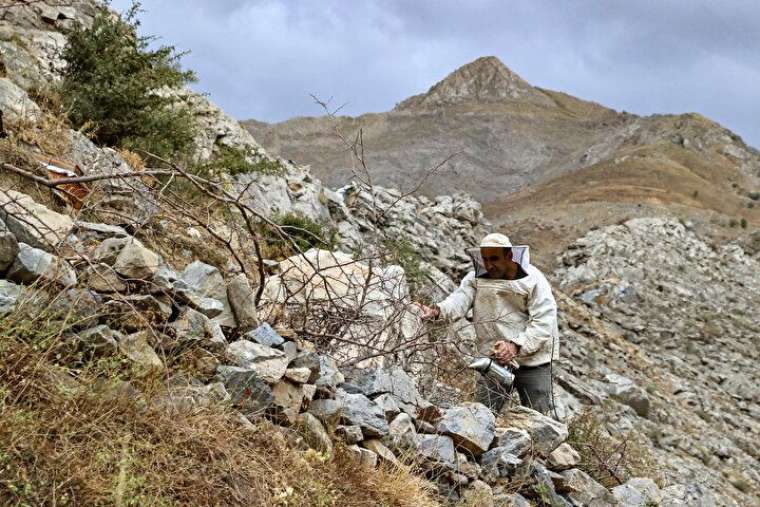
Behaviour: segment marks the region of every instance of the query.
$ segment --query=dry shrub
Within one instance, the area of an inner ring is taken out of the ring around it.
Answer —
[[[573,419],[568,426],[569,435],[567,441],[581,455],[581,463],[578,467],[607,488],[615,487],[634,477],[650,477],[659,483],[663,482],[662,476],[646,439],[636,432],[630,431],[613,438],[606,429],[606,418],[604,414],[596,413],[588,406],[584,411]]]
[[[348,452],[338,445],[333,457],[305,449],[296,433],[261,420],[253,431],[242,424],[239,415],[225,404],[179,408],[153,403],[165,390],[130,378],[132,389],[116,378],[125,372],[112,364],[74,370],[64,366],[65,359],[53,353],[75,323],[47,316],[37,319],[13,313],[0,319],[0,422],[0,503],[15,505],[192,505],[373,506],[377,505],[436,506],[422,480],[401,469],[367,469],[355,464]]]
[[[71,145],[70,124],[67,120],[59,94],[49,89],[39,89],[30,91],[30,98],[40,106],[42,112],[37,118],[26,117],[11,123],[5,128],[14,135],[17,140],[25,144],[36,147],[44,154],[53,158],[64,158],[69,154]]]
[[[145,163],[141,155],[135,152],[125,148],[117,148],[117,152],[126,163],[135,171],[141,171],[145,169]]]

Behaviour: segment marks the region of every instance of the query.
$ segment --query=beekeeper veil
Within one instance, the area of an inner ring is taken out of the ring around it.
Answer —
[[[492,247],[511,248],[512,260],[520,265],[523,270],[527,272],[530,262],[529,255],[529,247],[526,245],[513,245],[506,235],[498,233],[492,233],[484,237],[478,248],[467,249],[467,252],[471,257],[477,277],[483,276],[487,274],[481,253],[481,248],[488,247]]]

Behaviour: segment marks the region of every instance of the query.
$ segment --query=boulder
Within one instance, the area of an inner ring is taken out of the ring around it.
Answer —
[[[622,484],[611,489],[612,493],[619,503],[621,507],[645,507],[651,505],[660,505],[662,498],[662,494],[656,483],[651,478],[633,478]]]
[[[636,413],[642,417],[648,417],[650,409],[650,401],[646,392],[637,386],[630,378],[616,374],[609,374],[604,377],[608,383],[605,387],[610,396],[627,405],[633,408]]]
[[[223,312],[214,318],[221,325],[225,327],[236,327],[236,322],[228,298],[226,284],[219,270],[215,267],[196,260],[185,268],[180,276],[181,281],[185,283],[187,287],[202,297],[210,298],[220,301],[223,306]]]
[[[142,280],[150,280],[158,271],[163,262],[159,255],[144,246],[137,239],[132,239],[125,242],[122,248],[114,261],[113,267],[118,274],[127,279]]]
[[[166,327],[172,330],[172,334],[181,341],[199,341],[203,343],[213,350],[224,350],[227,346],[227,340],[221,328],[218,323],[214,322],[205,315],[189,307],[184,307],[177,318]]]
[[[354,458],[361,466],[372,469],[377,467],[377,454],[372,451],[368,449],[362,448],[355,444],[347,447],[347,449],[354,457]]]
[[[616,500],[612,493],[584,472],[578,469],[572,469],[560,473],[561,478],[556,483],[557,490],[569,498],[573,505],[579,506],[604,505],[616,505]]]
[[[255,293],[250,284],[247,277],[244,273],[239,273],[230,280],[227,286],[227,297],[238,327],[242,331],[246,331],[252,329],[258,325],[258,318],[255,300]]]
[[[270,407],[274,400],[272,389],[254,370],[231,366],[220,366],[217,371],[217,375],[229,393],[234,404],[248,417],[262,415]]]
[[[119,342],[122,338],[121,334],[113,330],[106,325],[97,325],[97,326],[81,331],[76,335],[76,339],[82,347],[97,356],[102,355],[110,355],[117,352],[119,348]]]
[[[454,443],[451,437],[443,435],[435,435],[419,434],[416,439],[416,451],[419,457],[424,460],[432,462],[436,464],[452,466],[455,462],[455,452]]]
[[[160,373],[164,371],[164,364],[149,343],[149,339],[150,335],[149,331],[142,331],[136,333],[120,337],[118,343],[119,350],[132,362],[135,373],[140,376],[152,376]]]
[[[234,365],[256,372],[260,378],[270,383],[274,383],[280,380],[284,375],[288,365],[288,360],[286,356],[282,351],[246,340],[238,340],[228,345],[225,354],[226,358]]]
[[[304,395],[301,387],[286,380],[280,380],[272,387],[273,401],[273,406],[275,414],[289,424],[295,424],[303,403]]]
[[[10,313],[15,307],[19,299],[23,293],[23,287],[7,280],[0,279],[0,316]]]
[[[120,292],[126,291],[127,287],[126,283],[120,278],[113,268],[104,263],[97,263],[89,266],[85,269],[82,275],[82,282],[89,288],[97,292],[105,293]]]
[[[515,473],[519,466],[523,463],[522,459],[511,453],[506,448],[496,447],[483,454],[480,458],[480,462],[484,472],[493,478],[504,477],[508,477]]]
[[[527,431],[532,440],[534,450],[542,456],[547,456],[563,442],[567,438],[568,434],[567,426],[555,420],[529,408],[520,406],[512,408],[504,414],[504,418],[510,426]]]
[[[338,425],[335,429],[335,434],[348,444],[355,444],[363,440],[363,435],[360,427],[356,425]]]
[[[490,445],[494,438],[495,426],[495,416],[489,409],[480,403],[472,402],[466,402],[446,410],[437,426],[437,432],[451,436],[457,446],[465,449],[474,454],[481,454],[489,449]]]
[[[302,384],[307,383],[311,374],[311,370],[305,367],[298,368],[288,368],[284,375],[285,378],[295,383]]]
[[[316,384],[319,389],[325,389],[330,390],[334,389],[345,381],[344,375],[339,370],[336,361],[328,356],[320,355],[319,358],[320,370],[319,377],[316,381]]]
[[[532,447],[532,441],[528,432],[522,429],[514,428],[501,428],[497,427],[495,433],[495,446],[503,448],[515,456],[522,457],[529,453]]]
[[[259,326],[252,330],[251,330],[244,334],[245,339],[270,347],[277,347],[282,345],[285,341],[266,321]]]
[[[0,77],[0,108],[6,116],[6,120],[21,121],[21,120],[34,121],[41,116],[41,111],[38,105],[29,97],[25,91],[12,81],[5,77]]]
[[[385,394],[391,394],[404,403],[419,406],[428,404],[419,393],[415,382],[407,372],[399,366],[393,366],[389,368],[378,367],[362,369],[356,369],[347,374],[346,380],[356,386],[361,392],[370,397]]]
[[[4,273],[9,266],[13,263],[19,251],[18,243],[14,234],[7,229],[4,223],[0,219],[0,273]]]
[[[380,437],[388,433],[388,424],[381,408],[364,395],[360,394],[351,394],[338,389],[335,399],[318,399],[311,402],[308,410],[327,424],[338,422],[348,425],[355,425],[360,427],[364,435],[369,437],[374,436]]]
[[[560,471],[570,469],[579,465],[581,460],[580,456],[576,450],[572,448],[567,442],[561,444],[548,455],[548,463],[552,470]]]
[[[308,368],[310,372],[307,382],[310,383],[314,383],[320,378],[321,366],[320,358],[316,353],[309,351],[302,351],[297,353],[290,363],[290,368]]]
[[[363,447],[372,451],[383,461],[399,466],[401,465],[394,453],[389,448],[384,445],[380,439],[376,438],[368,438],[361,443]]]
[[[321,452],[332,453],[333,449],[332,441],[323,424],[313,415],[307,412],[298,415],[296,421],[296,425],[300,430],[307,444],[312,448]]]
[[[65,286],[75,285],[77,281],[76,272],[65,261],[41,249],[35,248],[24,243],[18,243],[19,250],[16,258],[6,274],[7,278],[13,281],[21,283],[32,283],[38,280],[56,283]]]

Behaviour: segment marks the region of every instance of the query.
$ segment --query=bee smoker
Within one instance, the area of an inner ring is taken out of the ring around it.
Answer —
[[[482,375],[503,387],[506,392],[510,391],[514,382],[515,376],[512,371],[508,368],[500,365],[490,357],[480,357],[468,365],[468,367],[477,371]]]

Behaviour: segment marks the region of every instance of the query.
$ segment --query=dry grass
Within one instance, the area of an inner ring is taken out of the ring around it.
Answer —
[[[71,141],[70,132],[70,125],[64,113],[60,97],[57,93],[45,90],[39,90],[31,92],[29,97],[40,106],[42,111],[38,118],[25,118],[15,122],[10,122],[6,129],[13,134],[17,140],[24,144],[38,148],[42,153],[53,158],[65,158],[69,154]]]
[[[0,320],[0,444],[0,505],[193,505],[436,506],[422,480],[400,469],[367,470],[355,464],[347,452],[338,446],[332,457],[304,449],[296,433],[260,420],[254,430],[244,428],[234,410],[223,404],[172,410],[152,402],[165,391],[162,386],[132,379],[116,357],[82,368],[70,369],[57,346],[76,326],[76,321],[44,312],[36,317],[17,312]],[[136,390],[126,390],[118,377],[126,378]]]

